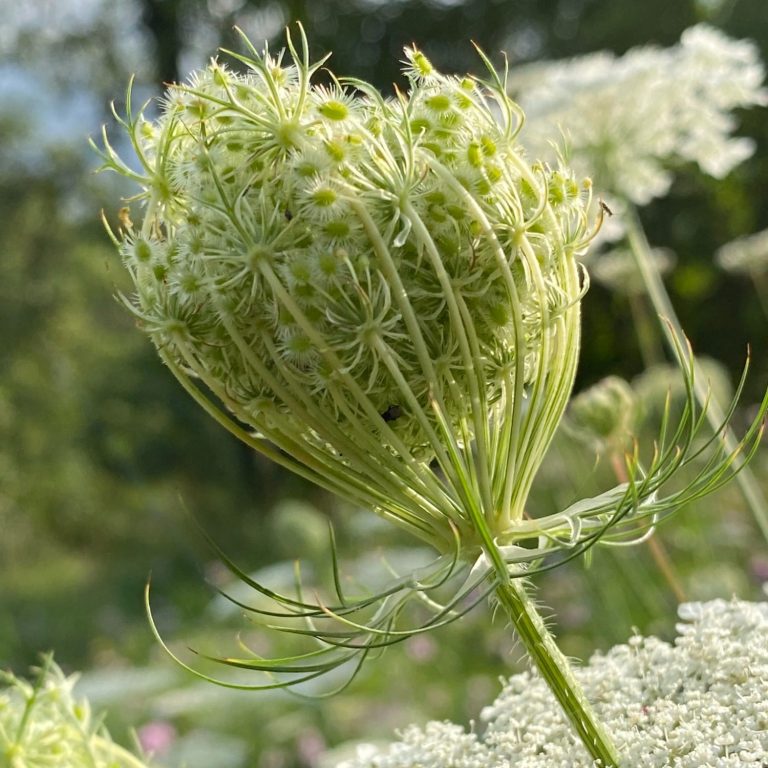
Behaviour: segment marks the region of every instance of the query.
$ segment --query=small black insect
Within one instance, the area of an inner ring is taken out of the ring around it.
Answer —
[[[603,212],[605,213],[609,216],[614,216],[613,212],[605,202],[601,199],[599,202],[599,204]]]
[[[284,212],[285,217],[287,221],[291,221],[293,218],[293,213],[288,209],[287,208]]]
[[[402,410],[400,406],[395,404],[389,406],[381,415],[382,419],[386,422],[390,422],[395,420],[399,418],[402,414]]]

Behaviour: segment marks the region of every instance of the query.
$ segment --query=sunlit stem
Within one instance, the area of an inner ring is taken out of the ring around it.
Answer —
[[[764,314],[768,319],[768,274],[764,271],[759,271],[755,269],[750,269],[749,274],[754,286],[759,301]]]
[[[649,297],[660,320],[665,339],[672,350],[686,347],[686,339],[680,323],[651,254],[650,247],[636,211],[629,203],[625,221],[630,246]],[[745,465],[743,457],[737,452],[734,461],[734,469],[738,470],[735,479],[764,537],[768,542],[768,504],[749,467]],[[706,407],[706,418],[713,429],[718,430],[724,422],[724,412],[713,393],[709,391],[704,374],[699,363],[694,359],[694,390],[697,401],[702,408]],[[738,442],[730,427],[723,428],[723,442],[725,450],[730,453],[737,451]]]
[[[643,363],[647,368],[664,362],[663,351],[658,334],[656,324],[652,317],[647,304],[647,298],[644,294],[630,293],[628,297],[628,301]]]
[[[495,591],[496,598],[511,621],[521,641],[590,755],[595,760],[600,760],[600,766],[618,768],[620,763],[617,751],[610,737],[588,701],[567,659],[558,647],[553,636],[546,626],[521,578],[513,578],[498,586]]]

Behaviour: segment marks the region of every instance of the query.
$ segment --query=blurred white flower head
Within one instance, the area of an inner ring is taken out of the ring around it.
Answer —
[[[610,290],[625,295],[638,295],[645,292],[643,279],[632,252],[628,247],[615,247],[595,255],[588,261],[591,278]],[[650,255],[658,274],[665,275],[671,272],[676,262],[676,255],[670,248],[656,247],[651,250]]]
[[[733,109],[767,104],[768,92],[763,88],[764,68],[755,45],[748,40],[734,40],[708,25],[701,24],[684,31],[679,44],[669,48],[650,46],[636,47],[620,57],[605,51],[567,60],[539,63],[511,71],[512,93],[526,112],[527,124],[520,138],[536,157],[552,152],[551,143],[565,144],[569,159],[578,169],[588,168],[600,190],[640,205],[667,194],[672,181],[672,166],[693,161],[705,173],[720,179],[754,152],[754,144],[750,139],[731,136],[737,124]]]
[[[757,274],[768,272],[768,229],[734,240],[721,247],[716,253],[716,260],[720,267],[730,272]]]
[[[638,414],[638,397],[628,382],[618,376],[608,376],[572,398],[563,426],[566,431],[581,442],[599,451],[614,448],[620,449],[623,443],[632,438]]]

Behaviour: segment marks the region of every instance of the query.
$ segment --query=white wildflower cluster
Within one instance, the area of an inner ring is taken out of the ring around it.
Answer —
[[[598,283],[611,290],[627,296],[631,296],[643,294],[645,290],[643,279],[632,251],[628,248],[619,246],[603,252],[591,259],[589,264],[590,276]],[[649,255],[655,270],[661,275],[668,274],[674,268],[676,261],[676,255],[671,249],[658,247],[650,250]]]
[[[144,763],[135,756],[112,742],[106,730],[93,717],[87,702],[77,700],[73,694],[76,676],[67,677],[50,658],[46,658],[35,682],[31,683],[8,673],[0,672],[0,765],[10,768],[126,768],[146,768]]]
[[[728,271],[756,275],[768,272],[768,229],[734,240],[721,247],[716,254],[716,261],[724,269]]]
[[[596,654],[587,666],[575,671],[585,691],[617,745],[624,765],[648,768],[730,768],[768,765],[768,604],[718,600],[705,603],[690,603],[680,606],[679,636],[672,645],[652,637],[636,637],[604,654]],[[339,764],[338,768],[585,768],[595,765],[578,742],[542,679],[526,672],[510,679],[495,702],[481,713],[487,725],[482,736],[447,723],[430,723],[424,728],[410,727],[403,733],[401,741],[381,751],[367,745],[358,748],[358,757]]]
[[[536,156],[543,156],[551,139],[560,143],[563,137],[570,149],[569,161],[579,168],[589,168],[597,188],[640,205],[666,194],[672,181],[671,166],[687,162],[696,162],[705,173],[721,179],[755,150],[750,139],[730,137],[736,125],[732,109],[766,104],[766,90],[762,88],[764,71],[756,45],[749,41],[731,39],[719,31],[704,24],[685,30],[678,45],[667,49],[653,46],[638,47],[619,57],[605,51],[568,60],[542,63],[518,69],[512,73],[512,92],[526,112],[528,127],[521,138]]]

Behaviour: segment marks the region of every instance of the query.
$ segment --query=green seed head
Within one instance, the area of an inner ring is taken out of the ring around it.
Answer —
[[[312,651],[282,659],[220,659],[224,664],[270,672],[269,689],[275,669],[293,673],[285,685],[298,684],[408,636],[398,621],[407,602],[418,597],[436,611],[415,633],[457,619],[489,590],[556,564],[544,559],[556,550],[568,561],[597,542],[626,543],[671,511],[719,486],[741,452],[755,453],[768,405],[766,396],[748,432],[735,449],[723,449],[719,433],[700,441],[693,359],[676,348],[685,376],[685,403],[670,445],[669,402],[665,403],[659,441],[648,463],[627,466],[628,482],[549,515],[526,509],[528,493],[571,394],[579,352],[579,308],[586,281],[578,264],[593,234],[589,181],[526,157],[515,141],[524,116],[507,95],[506,83],[481,52],[489,79],[444,77],[415,49],[406,50],[409,90],[388,101],[365,82],[331,77],[332,89],[316,86],[303,34],[301,52],[288,40],[289,56],[238,56],[250,69],[234,75],[217,63],[168,92],[164,113],[151,125],[143,117],[122,119],[144,170],[142,175],[120,160],[105,137],[104,166],[141,183],[142,221],[122,210],[122,257],[136,287],[128,302],[170,370],[201,405],[232,433],[284,466],[401,526],[438,551],[433,563],[399,578],[373,596],[351,602],[343,598],[334,557],[333,574],[339,605],[259,589],[281,607],[265,615],[282,618],[291,633],[311,622]],[[612,380],[575,401],[572,414],[593,442],[610,442],[616,456],[633,403],[625,383]],[[663,492],[671,474],[707,450],[712,452],[688,486]]]
[[[329,488],[372,506],[441,547],[454,540],[454,527],[470,529],[471,506],[479,504],[493,531],[520,516],[530,481],[566,403],[578,352],[581,282],[576,260],[590,238],[588,187],[564,168],[532,167],[515,141],[523,117],[492,70],[490,82],[440,75],[420,52],[407,49],[409,92],[392,101],[378,96],[371,86],[354,81],[354,94],[338,79],[333,91],[312,84],[313,67],[291,47],[293,61],[265,56],[247,60],[249,71],[236,75],[217,63],[169,91],[161,118],[130,133],[146,170],[144,222],[126,234],[121,254],[137,285],[131,304],[168,365],[195,396],[221,405],[232,414],[232,431],[254,430],[259,447]],[[527,426],[527,414],[539,413],[537,430]]]

